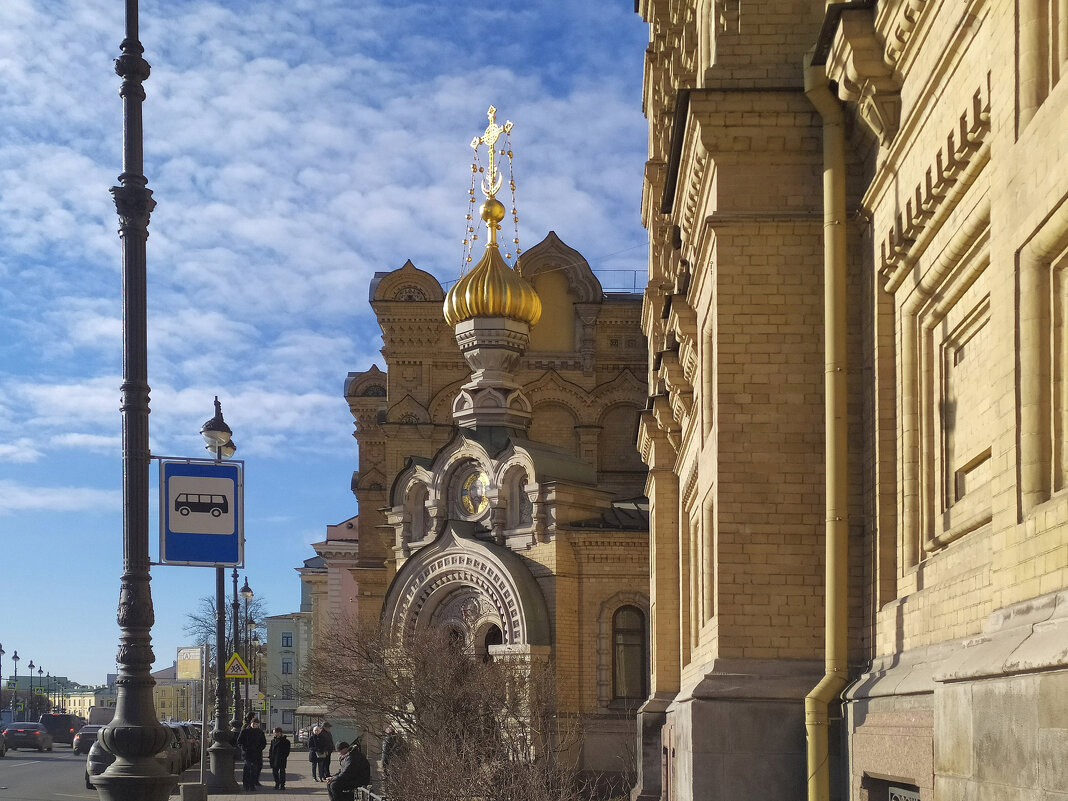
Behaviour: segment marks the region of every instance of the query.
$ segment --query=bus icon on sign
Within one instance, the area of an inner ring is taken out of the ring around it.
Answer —
[[[192,513],[209,514],[213,517],[219,517],[229,511],[229,507],[227,497],[223,495],[186,493],[179,493],[174,502],[174,510],[184,517]]]

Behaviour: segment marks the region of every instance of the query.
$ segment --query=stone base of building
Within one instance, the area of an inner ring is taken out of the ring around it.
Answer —
[[[850,801],[872,801],[888,797],[891,788],[905,791],[900,797],[959,801],[967,799],[1009,801],[1068,799],[1068,664],[1068,593],[1060,592],[1000,610],[989,617],[982,633],[969,639],[922,648],[881,658],[847,690],[845,711],[850,765]]]
[[[823,675],[821,661],[763,660],[716,660],[699,679],[686,685],[667,710],[662,735],[664,758],[662,799],[673,801],[723,801],[756,798],[766,801],[803,801],[806,795],[806,750],[803,699]]]

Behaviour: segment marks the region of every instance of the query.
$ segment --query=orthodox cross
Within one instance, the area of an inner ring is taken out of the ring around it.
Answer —
[[[496,170],[495,149],[495,144],[502,133],[508,134],[512,128],[512,122],[508,121],[502,126],[497,125],[495,121],[497,109],[491,105],[487,112],[489,123],[482,136],[474,138],[471,143],[471,147],[476,150],[480,144],[487,144],[489,161],[487,174],[482,181],[482,187],[484,194],[488,197],[493,197],[500,188],[502,181],[502,175]]]

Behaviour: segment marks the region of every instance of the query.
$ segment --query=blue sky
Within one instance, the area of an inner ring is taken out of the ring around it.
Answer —
[[[522,247],[530,247],[552,229],[599,270],[645,270],[645,238],[638,215],[647,132],[641,110],[641,79],[647,30],[629,0],[515,2],[498,7],[466,2],[141,0],[141,40],[153,73],[145,85],[145,171],[156,202],[148,243],[150,438],[154,456],[203,456],[200,430],[218,393],[246,469],[247,579],[273,615],[295,610],[299,602],[298,567],[326,529],[357,512],[348,484],[358,456],[342,391],[345,375],[381,362],[379,332],[366,300],[372,273],[399,267],[408,259],[445,282],[458,278],[470,180],[470,140],[484,129],[490,103],[515,124],[512,134]],[[109,191],[121,169],[121,102],[112,65],[124,32],[122,0],[5,0],[0,6],[0,585],[5,602],[0,624],[4,675],[11,674],[11,653],[84,683],[100,682],[113,667],[119,637],[115,616],[122,553],[119,389],[121,370],[120,246]],[[155,668],[169,666],[181,644],[186,612],[214,590],[214,571],[206,568],[153,567]],[[159,543],[153,490],[152,557]]]

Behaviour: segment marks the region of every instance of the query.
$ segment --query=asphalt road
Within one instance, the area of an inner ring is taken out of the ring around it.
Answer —
[[[0,758],[0,801],[63,801],[67,799],[82,799],[86,801],[98,801],[97,791],[86,790],[84,780],[86,755],[75,755],[68,744],[55,744],[53,752],[40,752],[23,750],[8,750],[6,757]]]

